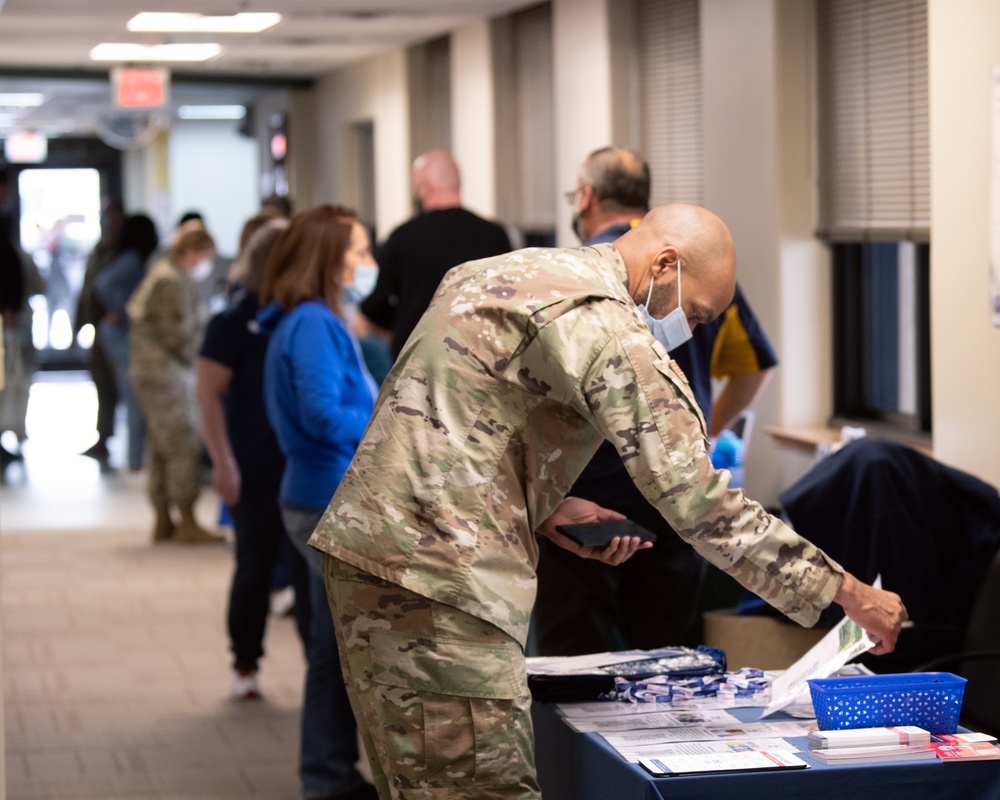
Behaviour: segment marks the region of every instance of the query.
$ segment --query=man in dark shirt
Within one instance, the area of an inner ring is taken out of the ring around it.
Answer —
[[[414,161],[412,176],[413,199],[420,209],[419,214],[393,231],[378,253],[379,275],[375,289],[360,305],[361,314],[355,323],[355,332],[359,334],[371,332],[367,323],[390,333],[392,358],[398,356],[411,332],[426,309],[443,276],[452,267],[465,262],[502,254],[512,249],[509,238],[501,226],[483,219],[461,207],[461,187],[458,167],[449,153],[439,149],[422,154]]]
[[[667,527],[662,517],[635,488],[615,448],[605,441],[569,493],[617,511],[660,535],[654,547],[616,568],[579,559],[539,537],[538,593],[535,606],[535,644],[540,655],[572,655],[610,650],[696,643],[699,600],[706,562]],[[695,327],[691,339],[670,351],[671,358],[682,368],[705,417],[710,438],[718,435],[757,396],[777,358],[737,285],[733,302],[715,321]],[[612,241],[626,233],[649,211],[650,171],[640,154],[622,147],[605,147],[591,153],[580,167],[576,189],[566,195],[573,207],[573,229],[586,246]],[[712,403],[712,377],[726,381],[716,400]]]
[[[3,316],[4,327],[16,327],[18,317],[24,298],[24,277],[20,258],[13,243],[13,232],[9,221],[4,212],[9,188],[9,180],[6,170],[0,168],[0,312]]]
[[[15,389],[13,377],[21,372],[22,366],[20,316],[27,300],[25,276],[21,258],[14,244],[13,222],[6,214],[5,209],[9,188],[8,173],[0,167],[0,308],[6,352],[5,370],[8,395],[13,396]],[[23,415],[16,407],[21,404],[10,401],[10,397],[4,396],[4,407],[10,409],[9,416],[4,412],[0,426],[20,424],[19,438],[23,438]],[[0,466],[6,466],[9,462],[23,458],[20,451],[10,452],[0,444]]]

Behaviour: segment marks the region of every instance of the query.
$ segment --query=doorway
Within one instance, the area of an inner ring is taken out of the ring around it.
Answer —
[[[18,174],[18,192],[21,209],[19,231],[21,247],[30,257],[41,281],[35,281],[35,288],[43,290],[28,298],[32,311],[31,337],[39,362],[57,360],[76,345],[88,348],[93,340],[93,331],[84,332],[79,343],[75,341],[73,322],[88,255],[100,238],[101,193],[99,171],[93,168],[68,168],[62,169],[28,168]]]
[[[89,326],[77,336],[73,333],[76,307],[87,258],[100,236],[100,215],[102,202],[122,197],[121,153],[93,138],[62,137],[50,139],[46,161],[36,164],[7,164],[11,193],[10,213],[12,238],[29,257],[25,267],[37,274],[29,275],[31,325],[24,335],[34,345],[31,368],[41,370],[64,369],[79,370],[87,367],[93,334]]]

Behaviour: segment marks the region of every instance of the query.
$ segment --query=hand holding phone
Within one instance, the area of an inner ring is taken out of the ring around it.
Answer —
[[[611,566],[618,566],[633,556],[638,550],[651,548],[654,536],[648,531],[639,532],[641,528],[629,522],[619,513],[582,498],[566,497],[548,517],[536,528],[539,534],[550,538],[559,546],[569,550],[582,558],[594,559]],[[592,535],[584,542],[571,538],[577,525],[588,526],[598,522],[613,524],[618,523],[617,527],[605,528],[599,536]],[[621,528],[621,522],[628,527]],[[565,535],[568,530],[571,536]]]
[[[657,539],[656,534],[627,519],[615,519],[581,523],[568,523],[556,526],[556,531],[562,534],[577,544],[586,547],[605,547],[614,537],[637,537],[643,542],[653,542]]]

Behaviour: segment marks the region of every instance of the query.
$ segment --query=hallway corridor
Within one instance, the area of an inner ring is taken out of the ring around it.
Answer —
[[[230,676],[224,614],[233,558],[228,546],[150,544],[152,517],[143,493],[144,476],[123,471],[101,476],[95,461],[77,455],[93,441],[92,422],[96,402],[92,385],[76,376],[44,376],[33,384],[24,462],[8,466],[0,496],[0,597],[7,797],[11,800],[225,800],[239,798],[296,798],[298,725],[304,662],[292,618],[270,619],[261,671],[262,700],[238,703],[228,699]],[[205,525],[217,517],[216,497],[206,490],[197,510]],[[113,440],[112,465],[122,463],[121,443]]]

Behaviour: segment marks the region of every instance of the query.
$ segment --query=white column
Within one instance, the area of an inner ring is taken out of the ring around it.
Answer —
[[[484,21],[453,31],[451,38],[451,54],[452,152],[461,170],[463,205],[486,218],[496,217],[495,142],[495,111],[490,24]]]
[[[1000,420],[997,413],[1000,383],[1000,330],[989,321],[990,215],[991,136],[996,136],[991,107],[992,71],[1000,65],[1000,41],[995,34],[1000,26],[1000,4],[993,0],[969,0],[959,3],[931,0],[928,5],[931,168],[931,310],[932,401],[935,457],[995,485],[1000,485]]]
[[[557,191],[574,189],[578,165],[590,151],[611,143],[614,132],[612,94],[612,38],[607,0],[553,0],[553,32],[556,164]],[[570,227],[571,208],[559,198],[557,218],[557,238],[560,245],[569,246],[579,244]]]
[[[814,127],[812,123],[811,4],[792,0],[701,0],[701,23],[707,205],[727,222],[736,241],[738,280],[780,359],[778,370],[755,406],[758,424],[748,453],[747,482],[751,496],[768,504],[810,464],[776,446],[765,433],[767,423],[824,424],[830,409],[832,363],[829,331],[830,299],[826,250],[814,239],[815,195],[812,162]]]

